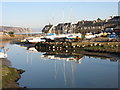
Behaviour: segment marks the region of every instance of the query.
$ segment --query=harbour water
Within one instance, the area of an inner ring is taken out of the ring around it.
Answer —
[[[118,62],[120,57],[118,56],[113,55],[112,58],[106,57],[98,57],[91,55],[85,55],[81,53],[74,53],[74,51],[71,53],[68,52],[70,51],[66,51],[67,53],[62,52],[60,53],[53,50],[52,52],[38,51],[34,48],[33,47],[30,51],[30,48],[25,47],[15,44],[6,43],[5,46],[5,48],[9,48],[9,51],[7,52],[8,58],[8,60],[10,60],[12,64],[12,67],[25,70],[25,71],[22,75],[21,79],[17,82],[19,83],[21,87],[34,88],[117,88],[118,86]]]

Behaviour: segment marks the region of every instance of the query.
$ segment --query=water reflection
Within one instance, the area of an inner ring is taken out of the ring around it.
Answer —
[[[41,60],[54,60],[54,78],[56,81],[58,77],[59,78],[58,72],[59,72],[61,68],[62,72],[63,73],[61,73],[63,77],[64,83],[64,87],[68,87],[69,86],[68,84],[72,85],[73,86],[70,86],[74,88],[76,84],[74,83],[76,82],[75,79],[75,75],[74,75],[76,71],[76,67],[77,68],[75,64],[72,63],[78,63],[78,64],[82,63],[82,59],[84,55],[79,53],[80,54],[76,55],[73,53],[65,50],[61,51],[61,52],[57,50],[57,51],[53,49],[54,50],[49,50],[46,48],[45,50],[45,48],[40,50],[40,51],[36,49],[34,48],[36,47],[28,46],[26,50],[27,50],[27,56],[28,54],[27,58],[27,62],[28,64],[32,64],[32,59],[31,54],[34,53],[39,52],[43,52],[45,53],[41,55],[41,58],[45,58]],[[56,62],[56,60],[62,60],[62,62],[60,63]],[[69,62],[70,64],[68,65],[65,63]],[[70,69],[68,72],[68,68]],[[69,77],[68,79],[68,75],[69,73]],[[58,66],[60,65],[61,67]],[[71,82],[68,81],[70,80]]]
[[[69,86],[68,83],[70,84],[72,88],[76,87],[76,83],[75,74],[77,72],[76,68],[77,68],[76,64],[81,64],[84,59],[85,59],[84,57],[86,56],[90,58],[93,57],[97,59],[98,58],[100,58],[102,60],[110,60],[112,62],[118,62],[116,61],[120,60],[118,56],[117,58],[116,55],[110,55],[107,53],[98,53],[90,52],[79,50],[62,50],[60,51],[58,50],[45,48],[37,49],[34,47],[32,47],[28,46],[27,49],[29,51],[29,55],[30,53],[43,52],[45,53],[40,56],[45,59],[41,59],[43,60],[54,60],[54,79],[55,79],[59,78],[58,73],[60,70],[60,68],[58,66],[58,62],[55,61],[58,60],[62,60],[61,66],[63,77],[65,87]],[[30,61],[28,62],[32,64],[32,58],[30,55],[31,59],[26,59]],[[68,62],[70,63],[69,66],[65,64]],[[68,67],[71,70],[69,71],[68,71]],[[68,79],[68,74],[69,72],[69,77]],[[69,78],[71,80],[68,80]],[[69,82],[70,81],[72,82]]]
[[[82,50],[75,49],[73,50],[67,50],[61,49],[63,50],[47,48],[36,49],[34,46],[30,45],[23,45],[23,43],[20,47],[20,44],[16,45],[17,44],[11,44],[6,47],[10,47],[10,50],[8,54],[8,57],[11,58],[13,65],[22,69],[26,70],[19,82],[21,86],[26,86],[29,88],[68,88],[66,87],[72,88],[76,87],[81,88],[96,88],[101,87],[106,88],[110,87],[114,88],[117,87],[117,70],[117,61],[119,60],[119,56],[113,55],[106,53],[89,52]],[[17,50],[16,51],[15,53],[13,49]],[[112,62],[109,60],[113,60]]]
[[[70,84],[72,88],[73,87],[74,89],[75,85],[75,81],[76,83],[75,78],[75,77],[74,73],[76,72],[76,68],[77,68],[75,64],[73,64],[74,62],[80,64],[82,61],[83,55],[81,54],[77,55],[73,55],[71,54],[73,53],[64,51],[60,52],[58,50],[58,52],[54,50],[41,49],[41,51],[39,51],[36,49],[35,48],[35,47],[28,46],[26,50],[27,50],[27,62],[28,64],[32,64],[32,53],[41,52],[46,52],[40,56],[42,57],[40,58],[45,58],[41,60],[54,60],[54,72],[53,76],[54,74],[54,78],[56,81],[59,77],[59,75],[58,75],[60,70],[63,72],[61,73],[63,77],[64,83],[64,87],[68,87],[69,85],[67,84]],[[64,61],[60,63],[56,62],[57,60],[61,60]],[[70,62],[70,64],[68,65],[66,65],[66,62]],[[68,75],[69,73],[69,77],[68,79]],[[70,69],[69,71],[67,70]],[[59,66],[60,64],[60,68]],[[72,82],[69,82],[70,81]]]
[[[73,61],[80,64],[82,61],[82,59],[83,55],[75,56],[74,56],[67,54],[57,54],[59,53],[56,54],[46,53],[41,56],[42,57],[47,58],[51,60],[62,60],[69,61]]]
[[[109,59],[110,61],[115,62],[119,60],[120,60],[120,58],[119,54],[112,54],[106,53],[94,52],[90,52],[78,49],[68,50],[70,49],[66,50],[68,49],[62,50],[64,49],[58,49],[60,48],[56,49],[52,48],[53,49],[49,48],[45,48],[43,47],[40,49],[38,49],[34,47],[36,45],[34,44],[28,44],[16,43],[16,41],[2,41],[1,45],[2,44],[4,46],[9,43],[12,44],[17,44],[21,46],[22,47],[26,47],[28,51],[27,53],[28,57],[31,56],[31,53],[42,52],[46,53],[41,56],[42,57],[50,59],[64,60],[69,61],[73,60],[77,62],[77,63],[81,63],[83,57],[86,56],[90,57],[99,58],[103,60]]]
[[[106,53],[94,52],[90,52],[78,49],[70,50],[65,50],[67,49],[63,50],[65,49],[61,50],[57,49],[56,51],[56,49],[52,49],[46,48],[37,49],[34,47],[29,47],[30,50],[30,48],[36,52],[38,51],[39,52],[44,52],[46,53],[41,56],[42,57],[50,59],[64,60],[69,61],[74,61],[80,64],[82,62],[82,58],[85,56],[91,57],[98,58],[105,60],[109,59],[111,61],[115,62],[119,60],[120,60],[119,54],[112,54]]]

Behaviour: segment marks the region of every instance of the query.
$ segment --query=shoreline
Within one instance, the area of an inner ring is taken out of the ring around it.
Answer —
[[[11,88],[23,88],[21,87],[20,87],[18,82],[17,81],[21,78],[21,74],[26,71],[22,70],[23,69],[18,69],[11,67],[11,62],[9,60],[5,59],[1,59],[2,61],[2,89]]]
[[[25,37],[30,37],[26,35],[16,35],[12,36],[8,35],[2,35],[0,38],[0,40],[4,41],[8,40],[12,40],[23,39]]]

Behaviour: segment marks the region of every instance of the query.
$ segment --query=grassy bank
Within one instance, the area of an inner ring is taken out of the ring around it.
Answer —
[[[22,39],[28,37],[38,37],[42,35],[37,34],[39,35],[2,35],[1,34],[0,39],[4,41],[5,40],[11,40]]]
[[[77,42],[76,43],[72,43],[73,47],[78,47],[85,50],[89,51],[93,51],[98,52],[96,51],[101,52],[115,53],[120,53],[120,42],[80,42],[82,43]]]
[[[120,53],[120,47],[103,47],[95,46],[93,47],[84,47],[83,49],[87,51],[91,51],[92,53],[92,51],[97,52],[101,52],[114,53]]]
[[[20,88],[18,83],[16,82],[21,78],[20,74],[21,74],[25,71],[21,70],[19,70],[15,68],[10,67],[4,64],[3,66],[2,64],[2,88]],[[4,61],[4,63],[5,63],[5,62]]]
[[[2,35],[0,38],[2,40],[10,40],[21,39],[25,37],[29,37],[26,35],[12,35],[14,36],[6,35]]]

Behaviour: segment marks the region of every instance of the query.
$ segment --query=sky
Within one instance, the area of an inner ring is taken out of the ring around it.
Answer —
[[[45,25],[50,23],[56,25],[59,23],[66,22],[73,22],[75,23],[81,20],[94,20],[98,18],[105,19],[109,17],[110,16],[114,15],[118,15],[118,2],[2,2],[2,25],[9,26],[23,27],[38,28],[43,28]],[[0,6],[1,8],[1,4]]]

